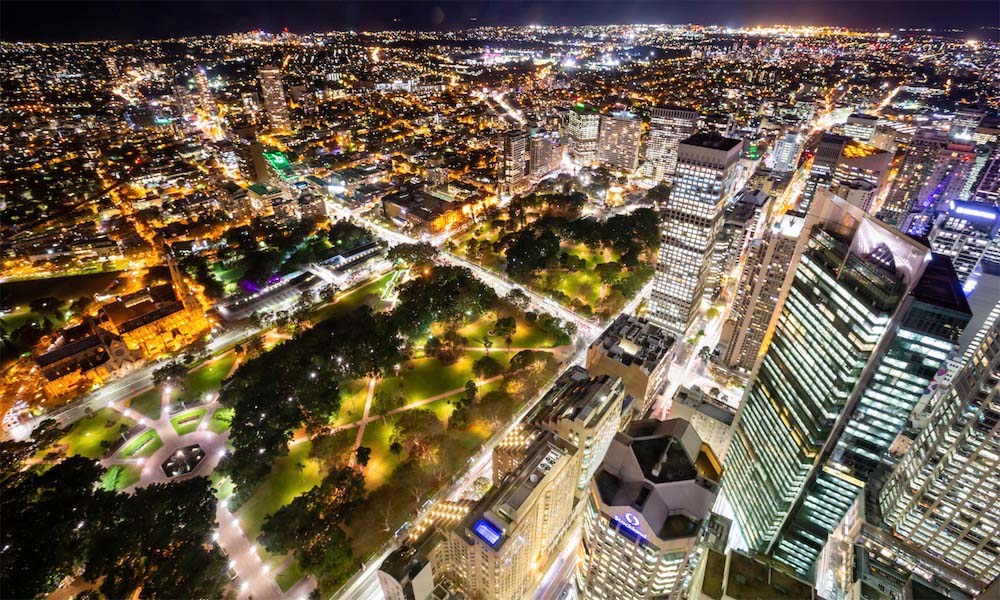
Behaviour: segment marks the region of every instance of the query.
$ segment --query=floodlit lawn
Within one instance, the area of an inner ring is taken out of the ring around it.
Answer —
[[[284,593],[286,592],[307,574],[297,560],[292,560],[285,569],[278,573],[275,577],[276,582]]]
[[[335,419],[331,422],[331,426],[339,426],[355,422],[363,416],[364,405],[367,397],[367,393],[368,379],[358,379],[349,381],[343,384],[340,391],[341,401],[341,407]]]
[[[371,448],[372,452],[368,465],[364,468],[366,489],[371,490],[376,488],[383,484],[399,461],[405,460],[405,453],[401,453],[398,458],[390,452],[391,438],[397,416],[393,415],[384,419],[378,419],[367,424],[362,438],[361,445]]]
[[[196,431],[203,418],[207,411],[205,408],[198,408],[181,413],[175,416],[170,419],[171,424],[179,436],[182,436]]]
[[[158,388],[154,388],[135,397],[129,402],[129,407],[149,418],[155,420],[159,419],[161,415],[162,403],[161,401],[162,393]]]
[[[477,379],[472,369],[472,364],[486,353],[482,351],[467,351],[452,365],[445,366],[436,358],[421,358],[410,361],[404,364],[399,376],[380,380],[376,386],[376,393],[383,391],[391,393],[401,389],[407,404],[463,388],[467,381]],[[506,352],[494,348],[489,354],[505,367],[509,357]]]
[[[323,306],[310,315],[310,321],[319,322],[335,316],[347,313],[361,305],[370,295],[381,296],[394,273],[390,272],[378,278],[339,296],[335,303]]]
[[[94,417],[82,419],[73,424],[70,430],[58,443],[67,446],[66,455],[71,456],[81,456],[96,459],[102,456],[107,452],[100,446],[104,440],[112,443],[120,438],[123,430],[122,424],[125,431],[136,425],[136,422],[110,408],[103,408],[95,413]]]
[[[154,429],[148,429],[128,443],[121,449],[120,456],[126,458],[147,457],[151,455],[164,444]]]
[[[141,471],[138,467],[131,465],[114,465],[107,470],[101,479],[101,488],[107,491],[119,492],[136,483],[140,480]]]
[[[221,407],[216,409],[209,421],[208,427],[212,432],[221,434],[229,429],[234,415],[235,410],[232,408],[223,408]]]
[[[249,539],[255,540],[266,517],[289,503],[296,497],[318,485],[325,474],[320,467],[320,462],[309,458],[310,442],[305,442],[291,447],[289,454],[276,460],[269,474],[248,500],[240,508],[237,513],[242,527]],[[300,472],[295,466],[301,462],[305,468]]]
[[[222,381],[227,377],[236,359],[235,353],[229,353],[192,372],[185,378],[186,386],[185,397],[190,398],[194,401],[199,400],[207,393],[217,391],[221,386]]]
[[[209,475],[213,490],[216,496],[220,501],[228,499],[234,491],[234,485],[228,476],[224,476],[216,470]]]
[[[595,308],[597,308],[600,302],[601,283],[600,278],[595,271],[576,271],[561,274],[558,290],[564,293],[571,298],[577,298]]]

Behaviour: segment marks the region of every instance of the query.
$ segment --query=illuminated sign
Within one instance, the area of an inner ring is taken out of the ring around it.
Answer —
[[[490,546],[495,548],[502,536],[502,532],[491,523],[484,519],[479,519],[474,525],[472,529],[476,535]]]
[[[640,518],[634,513],[629,512],[622,515],[613,515],[611,520],[619,525],[619,531],[632,539],[639,540],[645,540],[647,536],[643,533]]]
[[[957,206],[953,200],[950,204],[951,210],[956,214],[981,218],[992,220],[996,219],[997,215],[995,210],[979,209],[967,206],[958,205]]]

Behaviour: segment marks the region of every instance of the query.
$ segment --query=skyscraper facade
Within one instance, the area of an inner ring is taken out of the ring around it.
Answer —
[[[575,163],[582,166],[591,165],[597,158],[597,149],[601,118],[596,108],[588,104],[578,102],[571,107],[568,116],[566,127],[566,134],[569,157]]]
[[[530,145],[528,133],[522,130],[508,130],[502,134],[500,159],[499,190],[501,194],[512,194],[522,192],[528,187],[530,162]]]
[[[794,271],[768,347],[742,409],[727,459],[726,492],[751,548],[770,553],[805,576],[810,573],[827,536],[845,514],[899,431],[971,317],[948,257],[932,257],[928,249],[825,190],[819,190],[793,258]]]
[[[259,72],[262,94],[262,98],[270,126],[277,130],[287,130],[291,128],[291,120],[287,101],[281,77],[281,71],[279,67],[265,66]]]
[[[654,107],[651,111],[649,139],[647,143],[645,171],[647,176],[659,182],[672,179],[676,169],[679,142],[694,134],[700,114],[696,111],[674,106]]]
[[[712,259],[721,227],[724,207],[733,187],[742,144],[739,140],[706,134],[696,134],[679,143],[677,170],[669,204],[663,212],[660,246],[649,304],[649,315],[653,322],[673,333],[683,335],[694,320],[709,282]]]
[[[597,161],[613,169],[630,173],[637,168],[642,125],[641,121],[634,115],[626,111],[619,111],[601,117],[601,121],[598,142]]]
[[[718,494],[721,468],[711,448],[703,443],[692,425],[683,419],[660,420],[650,419],[631,422],[625,431],[616,435],[590,485],[590,496],[584,519],[582,597],[609,600],[643,600],[651,598],[680,598],[691,572],[699,543],[710,520],[712,507]]]
[[[797,133],[788,133],[775,143],[773,171],[777,173],[786,173],[794,171],[797,165],[802,149],[802,136]]]
[[[754,371],[759,357],[766,348],[765,342],[769,336],[789,274],[795,249],[804,224],[804,217],[793,214],[785,214],[775,227],[760,239],[752,242],[748,250],[744,268],[733,305],[730,321],[726,328],[729,341],[726,347],[725,363],[749,373]]]
[[[937,400],[928,424],[922,431],[881,488],[879,497],[883,518],[899,537],[975,577],[985,585],[1000,576],[1000,419],[1000,322],[993,320],[987,322],[976,346],[968,353],[963,367]]]
[[[574,503],[577,469],[577,448],[551,433],[544,433],[527,449],[524,459],[515,470],[483,497],[460,523],[448,530],[438,571],[455,577],[469,597],[513,600],[523,598],[529,592],[560,539],[568,529]]]

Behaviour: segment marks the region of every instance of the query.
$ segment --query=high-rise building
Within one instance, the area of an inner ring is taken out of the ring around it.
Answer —
[[[532,181],[537,182],[559,168],[562,157],[563,147],[557,133],[540,129],[532,129],[529,141],[529,174]]]
[[[623,406],[627,413],[622,418],[627,421],[633,416],[641,418],[649,411],[658,392],[666,385],[669,368],[668,354],[673,347],[675,338],[659,327],[642,318],[621,313],[588,348],[585,367],[594,375],[608,375],[621,378],[626,396]]]
[[[291,119],[282,80],[280,67],[270,66],[261,67],[259,74],[263,101],[270,126],[277,130],[289,130],[291,126]]]
[[[253,91],[246,92],[241,95],[241,101],[244,112],[247,114],[253,123],[257,123],[259,118],[259,114],[262,108],[260,98],[257,92]]]
[[[984,585],[1000,576],[1000,421],[1000,323],[994,320],[987,323],[977,345],[966,356],[964,366],[936,401],[929,424],[922,430],[880,490],[879,497],[883,518],[893,529],[896,536],[976,578]]]
[[[565,129],[569,156],[574,163],[584,166],[594,163],[597,158],[597,149],[601,118],[596,108],[586,103],[578,102],[570,108]]]
[[[716,499],[722,470],[711,448],[704,444],[691,424],[681,419],[664,421],[650,419],[631,422],[624,431],[616,435],[590,485],[590,494],[584,518],[582,580],[581,594],[583,598],[626,600],[680,597],[691,574],[703,534],[712,516],[711,509]]]
[[[734,200],[726,207],[721,230],[716,240],[716,258],[711,262],[710,281],[711,297],[714,299],[719,297],[737,265],[741,263],[751,241],[760,237],[769,217],[771,204],[769,195],[760,190],[744,190],[736,195]]]
[[[852,203],[856,205],[870,204],[881,189],[889,170],[893,155],[874,146],[854,141],[846,137],[827,133],[822,136],[814,158],[809,177],[806,183],[800,208],[802,212],[807,212],[819,186],[832,189],[842,197],[847,194],[838,193],[841,186],[852,189],[862,189],[866,192]]]
[[[965,143],[970,143],[973,139],[974,134],[985,116],[983,111],[971,109],[965,109],[957,111],[948,133],[949,137],[953,140]]]
[[[661,240],[649,305],[650,320],[674,334],[683,335],[694,321],[709,283],[711,266],[717,238],[721,229],[724,207],[733,187],[742,144],[740,140],[705,134],[696,134],[679,143],[675,181],[668,206],[662,213]]]
[[[623,110],[602,116],[598,140],[597,161],[613,169],[631,173],[637,167],[642,126],[641,121],[633,114]]]
[[[444,556],[440,571],[451,576],[470,597],[504,600],[516,600],[524,597],[532,590],[548,559],[559,553],[553,551],[569,528],[574,502],[578,460],[576,447],[552,433],[544,433],[532,444],[519,466],[481,499],[463,520],[446,532]]]
[[[843,129],[844,135],[858,142],[868,143],[873,139],[878,122],[878,117],[862,113],[854,113],[848,117]]]
[[[699,116],[697,111],[674,106],[652,108],[651,113],[649,138],[647,143],[645,173],[649,177],[659,182],[672,179],[677,167],[678,144],[695,132]]]
[[[773,171],[777,173],[786,173],[794,171],[797,166],[799,157],[801,153],[803,141],[801,134],[789,132],[775,143]]]
[[[711,448],[720,461],[724,460],[732,439],[735,410],[716,396],[696,386],[688,387],[681,385],[677,390],[671,402],[668,419],[678,418],[690,422],[704,443]]]
[[[773,328],[782,293],[790,276],[793,255],[804,224],[804,218],[794,213],[788,213],[782,217],[772,230],[750,244],[730,318],[724,328],[723,338],[727,340],[724,363],[748,373],[752,373],[766,348],[766,343]]]
[[[519,193],[526,190],[529,185],[530,150],[528,133],[522,130],[512,129],[503,133],[501,137],[500,151],[499,193],[509,195]]]
[[[939,215],[928,236],[931,246],[934,251],[951,257],[960,281],[964,284],[975,274],[992,243],[1000,237],[1000,209],[993,206],[972,202],[950,201],[947,211]]]
[[[577,493],[581,498],[621,423],[622,406],[625,396],[624,387],[620,378],[606,375],[591,377],[583,370],[583,377],[577,377],[567,385],[559,386],[542,401],[543,407],[533,419],[533,423],[540,428],[558,435],[578,448],[577,481]]]
[[[751,549],[767,552],[805,576],[810,573],[829,532],[837,525],[905,424],[910,413],[956,343],[971,315],[948,257],[932,255],[927,248],[825,190],[819,190],[793,257],[794,270],[771,340],[740,413],[727,459],[726,493]]]

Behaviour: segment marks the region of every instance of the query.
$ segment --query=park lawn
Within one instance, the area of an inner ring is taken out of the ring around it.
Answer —
[[[294,498],[311,489],[320,483],[325,474],[321,467],[320,461],[308,458],[312,442],[304,442],[291,447],[288,455],[276,459],[269,474],[237,512],[242,527],[248,538],[252,540],[256,539],[266,517],[291,502]],[[296,463],[302,463],[305,467],[301,472],[296,469]]]
[[[454,364],[445,366],[436,358],[422,358],[411,360],[404,364],[399,376],[381,379],[376,386],[376,393],[382,392],[393,393],[401,390],[407,404],[440,395],[449,392],[457,393],[463,390],[467,381],[477,379],[472,369],[473,363],[486,353],[482,351],[466,351]],[[508,361],[508,354],[495,348],[489,354],[505,367]]]
[[[287,566],[275,576],[275,580],[282,592],[286,592],[307,574],[305,570],[301,567],[298,560],[293,559]]]
[[[133,398],[129,401],[128,406],[134,410],[151,419],[156,420],[160,419],[162,408],[162,392],[157,388],[153,388]]]
[[[562,274],[557,289],[571,298],[577,298],[589,305],[595,310],[599,308],[601,297],[601,283],[600,278],[595,271],[575,271]]]
[[[342,384],[340,392],[341,402],[341,407],[336,417],[331,421],[330,425],[334,427],[344,425],[358,421],[363,415],[364,407],[367,396],[368,379],[358,379],[356,380],[350,380]]]
[[[312,322],[320,322],[335,316],[346,314],[359,306],[371,295],[381,297],[393,275],[394,271],[389,273],[338,296],[335,302],[321,307],[309,315]]]
[[[172,426],[179,436],[182,436],[193,432],[197,430],[207,411],[204,407],[183,412],[171,418],[170,421]]]
[[[120,456],[124,458],[149,457],[164,444],[154,429],[148,429],[128,443],[120,450]]]
[[[366,489],[370,491],[382,485],[398,463],[407,458],[403,452],[398,458],[390,452],[391,439],[395,424],[398,419],[397,414],[384,418],[378,419],[367,424],[360,445],[371,448],[372,452],[368,465],[364,468]]]
[[[101,486],[104,491],[120,492],[132,485],[136,483],[140,480],[141,472],[138,467],[131,465],[112,465],[101,478]]]
[[[227,377],[236,359],[236,353],[229,353],[221,357],[213,360],[206,365],[188,374],[185,380],[186,387],[185,396],[195,401],[200,400],[202,396],[210,392],[217,391],[221,386],[222,381]]]
[[[208,423],[208,429],[215,433],[220,434],[226,431],[230,428],[235,409],[219,407],[213,413]]]
[[[124,432],[136,425],[135,421],[110,408],[103,408],[95,413],[93,417],[82,419],[73,424],[69,431],[57,444],[68,446],[66,452],[67,456],[82,456],[95,459],[102,457],[106,452],[101,445],[104,440],[112,443],[121,437],[122,425],[125,425]]]
[[[221,501],[228,499],[233,494],[235,487],[230,478],[221,474],[219,471],[213,471],[209,476],[213,490],[217,498]]]

